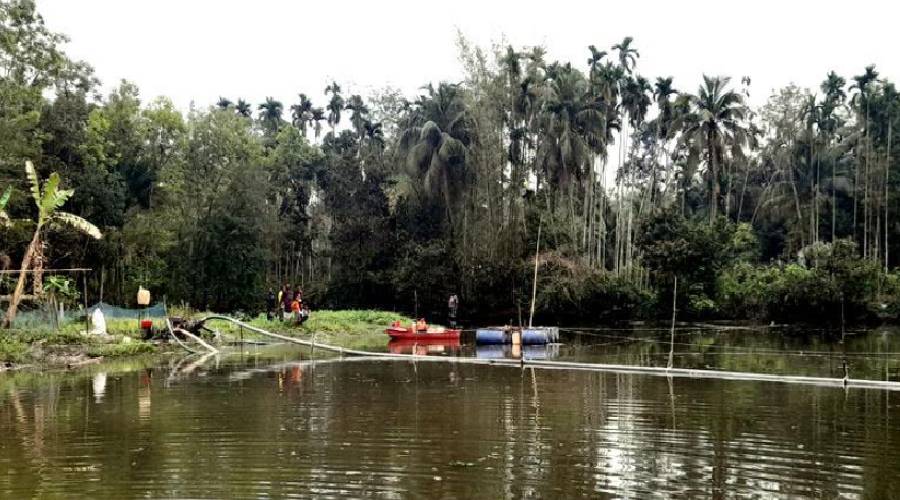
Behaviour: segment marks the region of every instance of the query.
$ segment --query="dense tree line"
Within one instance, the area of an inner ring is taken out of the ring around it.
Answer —
[[[287,282],[301,284],[314,306],[394,308],[422,313],[440,310],[449,293],[459,293],[467,315],[517,321],[527,314],[537,239],[540,232],[538,312],[542,317],[585,322],[606,317],[652,316],[671,307],[671,284],[678,277],[680,310],[691,315],[834,320],[840,311],[855,318],[895,313],[900,306],[898,233],[894,134],[900,93],[871,66],[848,79],[830,71],[817,90],[790,86],[777,90],[759,110],[748,105],[751,79],[698,75],[698,82],[674,82],[671,77],[648,78],[638,72],[639,53],[630,37],[603,50],[592,44],[579,62],[549,61],[541,47],[481,49],[459,39],[463,73],[458,83],[426,84],[414,98],[389,89],[366,96],[349,93],[337,82],[325,84],[326,101],[316,103],[304,92],[289,106],[271,97],[256,105],[238,97],[221,99],[212,107],[181,112],[166,97],[144,102],[136,86],[125,81],[104,97],[89,65],[69,59],[60,49],[65,37],[47,30],[30,0],[5,0],[0,7],[0,187],[13,187],[6,211],[13,222],[0,231],[0,247],[9,263],[20,261],[27,246],[33,207],[25,202],[24,161],[33,160],[42,178],[56,171],[74,193],[66,209],[96,224],[104,232],[101,241],[62,232],[49,236],[40,263],[47,267],[85,266],[94,269],[87,282],[90,296],[127,304],[141,285],[172,301],[221,310],[260,309],[265,289]]]

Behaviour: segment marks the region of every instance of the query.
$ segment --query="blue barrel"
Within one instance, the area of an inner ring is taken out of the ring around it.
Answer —
[[[522,344],[527,345],[540,345],[550,343],[550,335],[547,329],[541,328],[529,328],[522,330]]]
[[[511,343],[507,332],[501,329],[476,329],[476,344],[488,345],[497,344],[504,344]]]

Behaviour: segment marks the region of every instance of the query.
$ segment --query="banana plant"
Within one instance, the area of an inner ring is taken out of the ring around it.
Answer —
[[[53,173],[42,183],[31,161],[25,161],[25,172],[30,185],[30,192],[38,210],[33,236],[23,257],[16,287],[12,296],[2,326],[9,328],[14,319],[25,288],[26,276],[30,268],[38,249],[42,246],[42,233],[49,226],[64,226],[86,234],[98,240],[103,236],[97,227],[83,218],[73,214],[59,210],[74,193],[72,189],[60,189],[60,178],[57,173]]]

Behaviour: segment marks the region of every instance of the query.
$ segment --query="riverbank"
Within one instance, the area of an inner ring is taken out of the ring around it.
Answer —
[[[376,345],[383,345],[386,340],[384,329],[395,320],[408,324],[413,320],[399,313],[374,310],[322,310],[313,311],[309,319],[301,325],[296,325],[293,321],[267,320],[264,314],[246,321],[251,325],[272,332],[299,338],[310,339],[315,336],[316,341],[353,349],[363,349]],[[241,335],[240,327],[226,322],[211,322],[207,326],[235,339]],[[244,339],[272,340],[245,330]],[[200,319],[213,313],[193,312],[187,316],[193,319]]]
[[[86,335],[84,323],[68,323],[55,330],[46,328],[28,329],[12,329],[0,333],[0,371],[28,368],[43,369],[73,368],[97,362],[106,358],[120,358],[157,352],[159,347],[152,343],[141,340],[134,320],[109,320],[107,335]]]
[[[0,334],[0,371],[28,369],[46,370],[75,368],[108,359],[119,359],[180,349],[179,345],[166,342],[142,340],[135,319],[112,319],[107,321],[108,335],[85,335],[83,323],[68,323],[57,330],[43,329],[12,329]],[[315,339],[320,342],[356,349],[363,349],[385,344],[384,328],[395,320],[408,323],[412,320],[398,313],[372,310],[313,311],[310,318],[302,325],[296,325],[291,321],[269,320],[263,315],[247,320],[252,325],[272,332],[299,338]],[[226,322],[210,322],[207,326],[221,333],[226,340],[236,340],[243,336],[244,340],[269,340]],[[178,311],[182,317],[198,320],[213,313],[190,311]]]

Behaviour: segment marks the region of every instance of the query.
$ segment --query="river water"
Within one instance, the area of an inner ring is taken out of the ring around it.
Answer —
[[[732,381],[446,363],[338,359],[297,347],[270,346],[205,358],[173,355],[91,367],[78,373],[0,375],[0,496],[11,498],[50,497],[191,497],[556,498],[677,498],[746,496],[764,498],[891,498],[900,495],[900,392],[817,387],[771,382]],[[844,374],[844,358],[853,377],[900,380],[900,331],[853,332],[842,345],[826,334],[706,328],[679,331],[675,366],[828,376]],[[665,366],[667,332],[650,329],[625,331],[595,329],[564,333],[562,346],[526,351],[525,356]],[[429,348],[436,355],[496,357],[513,353],[464,347]]]

